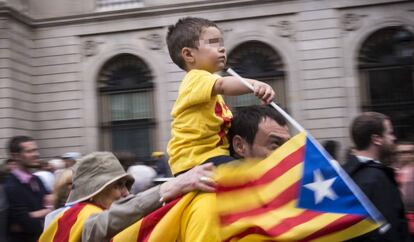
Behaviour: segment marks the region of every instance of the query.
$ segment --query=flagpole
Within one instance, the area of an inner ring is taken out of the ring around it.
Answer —
[[[295,120],[281,108],[276,104],[273,101],[269,104],[274,108],[278,111],[278,112],[282,114],[283,117],[287,120],[300,132],[302,132],[306,130]],[[252,85],[230,68],[229,69],[228,67],[227,72],[241,81],[244,85],[253,91],[254,91],[254,89]]]
[[[342,179],[355,195],[373,219],[378,223],[383,224],[380,228],[380,233],[386,232],[389,228],[389,224],[383,216],[366,196],[361,190],[353,181],[350,177],[339,165],[337,161],[333,160],[330,156],[309,132],[308,132],[295,120],[287,113],[275,103],[273,101],[269,104],[274,108],[289,122],[300,132],[306,132],[306,134],[312,141],[316,147],[331,165]],[[255,90],[252,85],[230,68],[226,69],[229,74],[237,78],[242,83],[247,87],[253,91]],[[371,206],[367,206],[366,202],[367,203]]]

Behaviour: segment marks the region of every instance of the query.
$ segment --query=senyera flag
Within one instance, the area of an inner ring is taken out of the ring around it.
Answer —
[[[385,224],[382,216],[359,189],[340,168],[336,161],[330,160],[314,139],[307,136],[306,132],[300,132],[263,161],[241,161],[237,164],[227,164],[219,167],[217,180],[219,184],[217,195],[217,200],[223,241],[333,241],[343,241],[363,234],[373,230]]]
[[[328,159],[324,152],[313,139],[307,136],[305,132],[301,132],[288,141],[264,160],[242,160],[219,166],[216,171],[218,215],[220,220],[222,241],[230,242],[239,241],[253,242],[262,241],[341,241],[358,236],[373,230],[384,224],[382,217],[356,186],[346,175],[336,162]],[[183,212],[197,194],[191,193],[174,201],[159,209],[117,235],[113,240],[114,242],[127,241],[157,241],[170,242],[177,241],[180,230],[180,219]]]

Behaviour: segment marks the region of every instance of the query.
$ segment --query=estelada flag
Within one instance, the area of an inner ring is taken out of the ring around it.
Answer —
[[[216,171],[217,191],[217,208],[222,240],[227,242],[242,241],[248,242],[269,241],[342,241],[364,234],[385,224],[383,217],[334,160],[329,159],[316,141],[305,133],[301,132],[288,141],[264,160],[244,160],[233,162],[219,166]],[[172,242],[177,240],[180,229],[180,220],[183,211],[191,204],[197,193],[191,193],[157,210],[120,233],[113,240],[114,242],[123,241],[155,241]]]
[[[226,164],[220,167],[217,181],[219,185],[217,193],[217,200],[223,241],[343,241],[364,234],[377,228],[385,223],[382,216],[360,190],[340,167],[336,161],[329,159],[320,146],[312,137],[308,137],[305,132],[301,132],[292,138],[266,159],[262,161],[240,161],[238,165],[232,164]]]

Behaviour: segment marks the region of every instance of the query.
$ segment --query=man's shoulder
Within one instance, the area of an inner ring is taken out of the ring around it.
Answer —
[[[384,173],[390,169],[382,164],[374,162],[373,160],[370,160],[362,162],[354,155],[350,155],[347,159],[346,163],[342,166],[345,171],[352,176],[353,175],[357,173],[369,173],[376,174],[381,176],[385,174]]]
[[[20,184],[20,183],[16,176],[11,173],[9,173],[5,179],[4,183],[4,187],[6,188],[12,186],[16,186]]]
[[[392,169],[392,168],[387,167],[383,164],[377,163],[371,160],[365,162],[361,162],[356,156],[349,156],[347,162],[343,167],[346,172],[353,178],[353,180],[359,184],[376,184],[395,183],[394,175]]]

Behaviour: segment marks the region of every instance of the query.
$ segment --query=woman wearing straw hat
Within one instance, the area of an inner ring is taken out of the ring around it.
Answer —
[[[214,182],[209,178],[212,174],[213,164],[207,164],[197,167],[161,185],[135,195],[129,195],[128,190],[133,182],[133,178],[125,172],[116,157],[111,152],[94,152],[80,159],[74,174],[72,189],[66,204],[69,208],[59,214],[44,231],[38,242],[55,241],[108,241],[117,233],[159,207],[164,203],[193,190],[200,190],[210,192],[214,191]]]

